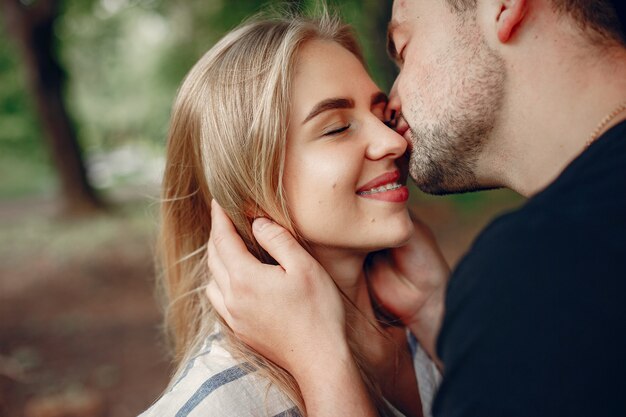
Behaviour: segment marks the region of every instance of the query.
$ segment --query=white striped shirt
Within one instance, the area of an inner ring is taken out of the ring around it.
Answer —
[[[216,328],[199,353],[192,358],[170,390],[162,395],[150,408],[139,417],[300,417],[298,410],[285,394],[267,380],[256,374],[251,366],[234,358],[225,347],[221,332]],[[411,334],[407,333],[425,417],[430,417],[432,401],[441,378],[435,366]],[[398,417],[405,416],[388,403],[394,414]]]

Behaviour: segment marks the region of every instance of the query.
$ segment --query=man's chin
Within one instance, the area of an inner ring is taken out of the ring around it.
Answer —
[[[438,196],[490,190],[499,189],[503,187],[499,185],[489,185],[481,184],[476,181],[468,181],[468,178],[462,179],[458,178],[453,180],[437,177],[418,177],[411,175],[411,177],[419,189],[425,193]]]
[[[432,195],[442,196],[446,195],[461,194],[465,193],[483,191],[500,189],[504,187],[500,186],[480,186],[460,188],[456,189],[446,188],[442,188],[423,186],[418,185],[418,188],[425,193]]]

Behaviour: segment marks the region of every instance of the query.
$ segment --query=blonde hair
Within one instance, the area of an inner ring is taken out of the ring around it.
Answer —
[[[160,245],[162,267],[161,286],[166,299],[165,324],[173,346],[174,360],[178,370],[198,350],[217,322],[221,323],[231,353],[254,365],[258,373],[277,386],[295,403],[303,416],[307,413],[296,381],[288,372],[263,357],[241,342],[217,315],[204,293],[209,276],[204,249],[210,233],[210,202],[213,197],[225,209],[251,253],[264,262],[274,262],[256,242],[251,231],[251,221],[259,214],[264,214],[287,229],[305,245],[294,226],[287,208],[283,180],[292,81],[299,51],[303,44],[312,40],[324,40],[336,42],[351,52],[363,62],[362,54],[350,27],[324,11],[318,19],[295,16],[257,19],[246,23],[227,34],[200,59],[187,75],[180,88],[173,107],[167,149],[167,162],[164,177]],[[387,413],[379,390],[367,371],[357,347],[353,345],[353,352],[372,395],[383,415]]]

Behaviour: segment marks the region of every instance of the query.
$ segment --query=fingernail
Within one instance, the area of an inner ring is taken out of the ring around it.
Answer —
[[[253,228],[258,231],[262,231],[266,226],[272,223],[270,220],[264,217],[259,217],[254,220],[253,224]]]

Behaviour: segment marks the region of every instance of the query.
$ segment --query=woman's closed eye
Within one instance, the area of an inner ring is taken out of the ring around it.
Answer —
[[[330,129],[323,134],[323,136],[335,136],[340,134],[348,130],[351,126],[351,124],[347,124],[340,127]]]

